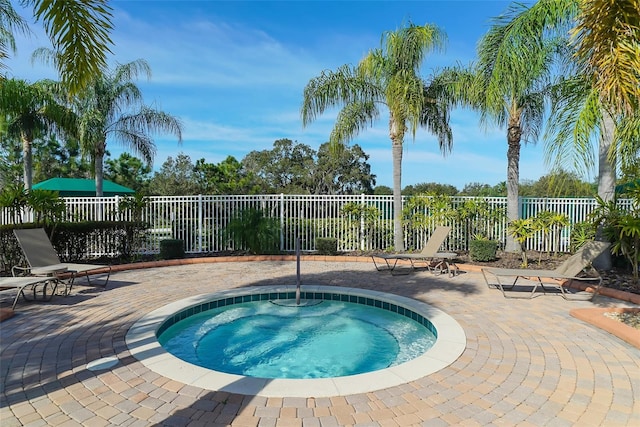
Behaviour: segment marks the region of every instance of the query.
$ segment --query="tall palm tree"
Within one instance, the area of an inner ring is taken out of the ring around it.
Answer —
[[[492,124],[506,128],[507,150],[507,219],[513,221],[519,219],[518,193],[520,152],[522,142],[536,142],[543,124],[548,86],[551,80],[553,59],[559,48],[558,40],[542,40],[532,37],[526,25],[528,8],[521,4],[512,4],[504,14],[494,19],[493,25],[488,32],[480,41],[477,48],[478,57],[477,62],[467,67],[453,67],[443,70],[437,77],[446,87],[447,98],[454,104],[467,106],[479,111],[481,123],[486,126]],[[520,252],[520,245],[513,236],[508,234],[505,249],[509,252]]]
[[[389,115],[389,135],[391,140],[393,165],[394,243],[395,250],[404,251],[404,239],[402,225],[402,208],[401,183],[403,144],[406,132],[410,132],[414,139],[418,127],[424,127],[438,136],[441,149],[445,152],[451,148],[452,135],[448,120],[448,110],[445,104],[424,95],[429,92],[429,85],[419,75],[419,70],[427,53],[444,47],[445,34],[434,25],[418,26],[410,23],[394,31],[387,32],[383,35],[381,47],[370,51],[356,67],[344,65],[333,71],[325,71],[306,84],[301,112],[303,125],[307,125],[328,109],[342,105],[329,139],[330,144],[345,144],[380,117],[382,108],[387,108]],[[425,104],[432,104],[430,109]]]
[[[113,28],[111,21],[111,8],[105,0],[61,1],[29,0],[21,0],[21,4],[26,7],[32,7],[35,20],[43,23],[44,28],[52,43],[54,50],[60,53],[61,60],[55,64],[61,80],[72,93],[76,93],[105,68],[107,63],[106,57],[110,52],[111,41],[108,34]],[[9,51],[15,50],[13,35],[15,31],[28,33],[27,23],[16,13],[9,0],[0,0],[0,67],[3,65],[1,61],[8,57]]]
[[[27,190],[32,188],[32,146],[35,139],[43,137],[48,134],[59,135],[72,134],[75,128],[75,114],[64,105],[56,101],[54,82],[44,80],[31,84],[23,80],[11,79],[0,80],[0,112],[6,121],[5,125],[7,137],[19,138],[22,144],[23,160],[23,174],[24,186]]]
[[[169,133],[177,136],[179,142],[182,142],[182,126],[180,121],[167,113],[145,105],[142,94],[133,81],[141,73],[149,77],[151,73],[148,63],[141,59],[129,63],[118,65],[112,72],[103,74],[93,79],[78,97],[79,137],[84,151],[91,156],[94,162],[95,170],[96,196],[103,196],[103,163],[109,137],[115,140],[134,153],[139,155],[151,165],[155,152],[155,146],[150,133]]]

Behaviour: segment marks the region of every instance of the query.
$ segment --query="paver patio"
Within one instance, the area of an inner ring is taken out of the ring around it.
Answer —
[[[259,426],[406,426],[421,425],[640,426],[640,350],[611,335],[568,315],[571,308],[633,305],[600,296],[591,302],[567,301],[555,296],[543,296],[528,300],[506,300],[499,291],[487,289],[480,274],[470,272],[450,279],[423,271],[400,277],[374,271],[372,263],[307,261],[302,263],[302,284],[334,285],[372,289],[414,298],[442,309],[458,321],[467,335],[467,349],[453,364],[438,372],[407,384],[364,394],[320,398],[272,398],[239,395],[201,389],[157,375],[131,356],[124,341],[128,330],[143,314],[186,296],[245,286],[295,284],[295,262],[277,261],[200,264],[114,272],[107,289],[74,285],[74,295],[42,304],[18,304],[15,317],[0,323],[1,362],[0,427],[42,425],[68,426],[145,425],[190,426],[208,425]],[[106,356],[117,356],[120,362],[109,370],[89,371],[86,364]],[[2,306],[9,304],[10,298],[3,299]]]

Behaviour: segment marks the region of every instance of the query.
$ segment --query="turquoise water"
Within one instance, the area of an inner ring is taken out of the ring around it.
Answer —
[[[296,307],[281,306],[268,301],[242,303],[210,310],[189,317],[171,326],[160,335],[159,340],[164,348],[177,357],[191,363],[221,372],[264,378],[324,378],[351,375],[383,369],[412,359],[422,354],[432,346],[436,337],[424,326],[404,316],[386,310],[354,303],[324,300],[315,305]]]

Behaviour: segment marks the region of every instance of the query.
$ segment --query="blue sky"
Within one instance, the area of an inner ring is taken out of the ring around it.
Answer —
[[[112,34],[114,44],[112,62],[125,63],[142,57],[150,64],[153,74],[151,81],[138,81],[147,104],[154,105],[179,118],[184,124],[183,144],[179,145],[173,137],[156,135],[157,152],[154,167],[158,169],[167,158],[182,152],[190,156],[193,162],[201,158],[216,164],[231,155],[241,160],[249,151],[271,149],[276,139],[287,138],[316,148],[328,140],[336,112],[327,113],[305,128],[301,127],[300,112],[303,90],[308,81],[326,69],[334,69],[343,64],[356,64],[370,49],[379,47],[382,32],[396,29],[409,20],[416,24],[433,23],[446,32],[448,39],[446,51],[428,55],[422,69],[424,77],[440,67],[474,60],[477,40],[488,30],[492,18],[503,12],[510,2],[496,1],[112,1],[115,29]],[[452,112],[451,123],[454,133],[454,152],[443,158],[436,139],[425,131],[418,131],[415,141],[409,136],[405,141],[402,186],[426,182],[437,182],[454,185],[460,190],[469,182],[495,184],[506,179],[506,130],[496,127],[482,128],[475,113],[459,109]],[[392,186],[392,166],[387,117],[383,117],[351,142],[362,146],[377,177],[377,185]],[[7,62],[7,75],[33,81],[44,77],[55,78],[53,70],[40,64],[31,65],[30,56],[35,48],[49,45],[40,25],[34,25],[31,38],[18,37],[18,54]],[[543,143],[521,147],[520,180],[534,180],[547,173],[543,158]],[[110,140],[107,146],[113,157],[119,156],[123,149]]]

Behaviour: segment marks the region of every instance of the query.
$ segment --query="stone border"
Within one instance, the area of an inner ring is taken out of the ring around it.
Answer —
[[[640,349],[640,330],[634,328],[614,319],[608,318],[603,314],[607,312],[626,313],[640,313],[640,308],[610,307],[612,308],[579,308],[570,310],[570,315],[581,320],[606,331],[614,335],[639,349]]]
[[[295,285],[282,286],[260,286],[235,289],[215,293],[194,296],[165,305],[145,315],[130,328],[125,339],[131,354],[149,369],[165,377],[190,385],[209,390],[225,391],[232,393],[270,397],[329,397],[371,392],[411,382],[445,368],[458,359],[466,347],[466,336],[463,329],[455,319],[435,307],[406,297],[370,290],[332,286],[304,285],[305,292],[336,293],[366,297],[402,306],[429,319],[437,331],[437,339],[434,345],[422,355],[404,363],[381,370],[355,375],[331,378],[307,379],[269,379],[243,376],[218,372],[188,363],[167,352],[158,342],[156,332],[166,320],[177,312],[212,300],[268,292],[295,292]]]

